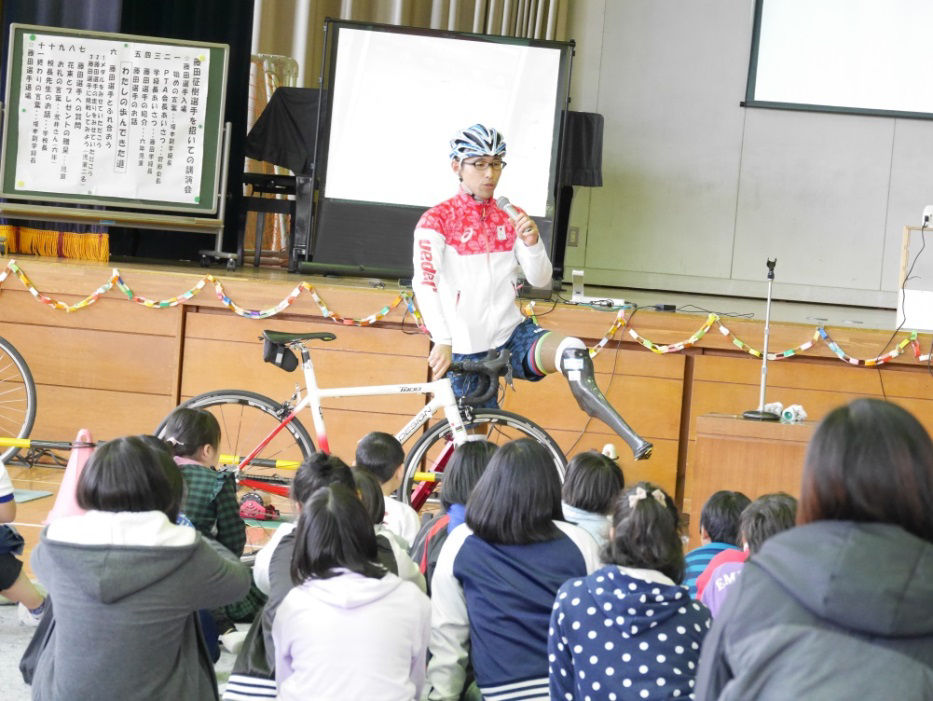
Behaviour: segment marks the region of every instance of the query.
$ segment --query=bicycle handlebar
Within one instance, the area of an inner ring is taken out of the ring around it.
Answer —
[[[503,348],[498,351],[490,350],[484,360],[464,360],[451,363],[449,371],[461,373],[473,373],[481,376],[481,380],[478,388],[473,394],[461,397],[461,401],[465,404],[476,406],[484,403],[496,394],[499,386],[498,378],[508,372],[510,368],[510,350]]]

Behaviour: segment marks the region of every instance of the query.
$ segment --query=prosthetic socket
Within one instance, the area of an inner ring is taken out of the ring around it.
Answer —
[[[595,380],[593,364],[587,348],[570,347],[561,349],[558,367],[569,383],[573,395],[581,409],[587,414],[602,421],[617,433],[628,445],[632,451],[636,460],[649,458],[653,447],[651,443],[641,438],[634,431],[611,405],[601,391]]]

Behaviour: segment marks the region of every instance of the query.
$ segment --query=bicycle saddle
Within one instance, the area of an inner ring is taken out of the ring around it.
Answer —
[[[296,341],[311,340],[331,341],[337,337],[332,333],[326,332],[290,333],[265,330],[262,333],[264,339],[276,344],[282,344]]]

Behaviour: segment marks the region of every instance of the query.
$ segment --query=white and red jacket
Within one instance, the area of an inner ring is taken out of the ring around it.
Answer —
[[[552,266],[542,241],[528,247],[519,238],[507,213],[498,207],[493,200],[478,201],[462,190],[458,195],[430,209],[422,215],[415,230],[413,288],[426,325],[434,343],[451,345],[453,352],[464,354],[482,352],[504,344],[523,317],[516,304],[516,282],[519,270],[533,286],[543,286],[551,282]]]

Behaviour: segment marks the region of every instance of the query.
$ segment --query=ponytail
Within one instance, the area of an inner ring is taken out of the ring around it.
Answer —
[[[216,449],[220,445],[221,431],[220,426],[215,416],[205,409],[196,409],[181,407],[173,411],[166,421],[162,435],[167,449],[172,456],[189,457],[193,455],[204,445],[210,445]]]
[[[679,513],[672,499],[658,485],[640,481],[636,486],[619,496],[616,502],[613,517],[613,536],[604,549],[602,556],[605,562],[627,567],[658,570],[678,584],[683,581],[685,566],[680,531]]]

